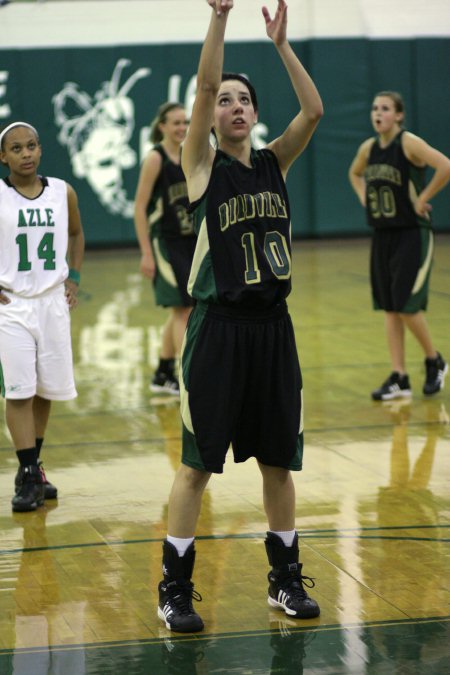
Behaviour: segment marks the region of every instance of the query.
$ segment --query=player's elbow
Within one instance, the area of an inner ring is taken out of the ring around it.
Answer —
[[[450,159],[447,159],[445,167],[445,175],[447,182],[450,181]]]
[[[324,114],[324,109],[321,99],[313,106],[308,110],[307,115],[308,120],[314,124],[318,124]]]

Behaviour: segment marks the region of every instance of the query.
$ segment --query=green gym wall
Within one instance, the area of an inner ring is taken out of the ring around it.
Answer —
[[[147,140],[149,124],[159,104],[169,98],[180,100],[190,110],[194,92],[196,67],[201,46],[190,44],[61,47],[20,49],[14,48],[0,49],[0,122],[22,120],[30,122],[39,130],[43,147],[41,173],[60,177],[71,183],[78,193],[87,242],[90,247],[129,245],[135,243],[132,209],[140,162],[148,149]],[[295,40],[293,46],[314,79],[323,98],[325,114],[308,148],[292,168],[288,177],[294,238],[313,238],[368,235],[365,215],[348,183],[347,171],[359,144],[372,133],[369,118],[372,96],[379,90],[391,89],[400,91],[405,99],[407,128],[450,156],[450,38],[371,39],[353,38]],[[259,97],[260,113],[257,144],[278,135],[296,112],[297,104],[286,75],[272,45],[267,40],[226,45],[225,69],[246,73],[255,85]],[[450,231],[450,186],[433,200],[433,220],[436,231]],[[7,175],[3,167],[0,176]]]

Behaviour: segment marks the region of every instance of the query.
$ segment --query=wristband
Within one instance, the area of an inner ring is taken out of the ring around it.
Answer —
[[[80,284],[80,272],[72,268],[69,269],[68,279],[78,285]]]

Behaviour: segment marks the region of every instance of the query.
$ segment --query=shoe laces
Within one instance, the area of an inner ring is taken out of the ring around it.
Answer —
[[[304,587],[305,586],[310,589],[315,587],[315,583],[314,578],[302,575],[298,572],[294,572],[288,577],[282,581],[280,585],[284,591],[289,593],[293,597],[297,597],[303,599],[307,597],[307,593]]]
[[[167,584],[166,588],[169,593],[169,600],[175,604],[177,610],[180,614],[187,615],[195,613],[192,604],[192,599],[199,602],[202,601],[202,596],[194,588],[192,582],[184,582],[172,581]],[[180,592],[176,592],[178,588]]]

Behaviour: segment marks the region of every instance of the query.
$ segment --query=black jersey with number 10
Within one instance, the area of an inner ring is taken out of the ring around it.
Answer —
[[[204,195],[192,205],[194,227],[198,237],[188,288],[191,295],[197,300],[229,306],[256,308],[272,307],[287,297],[291,289],[291,238],[290,211],[286,186],[275,155],[269,150],[251,150],[251,167],[247,167],[237,160],[221,151],[217,151],[208,187]]]

